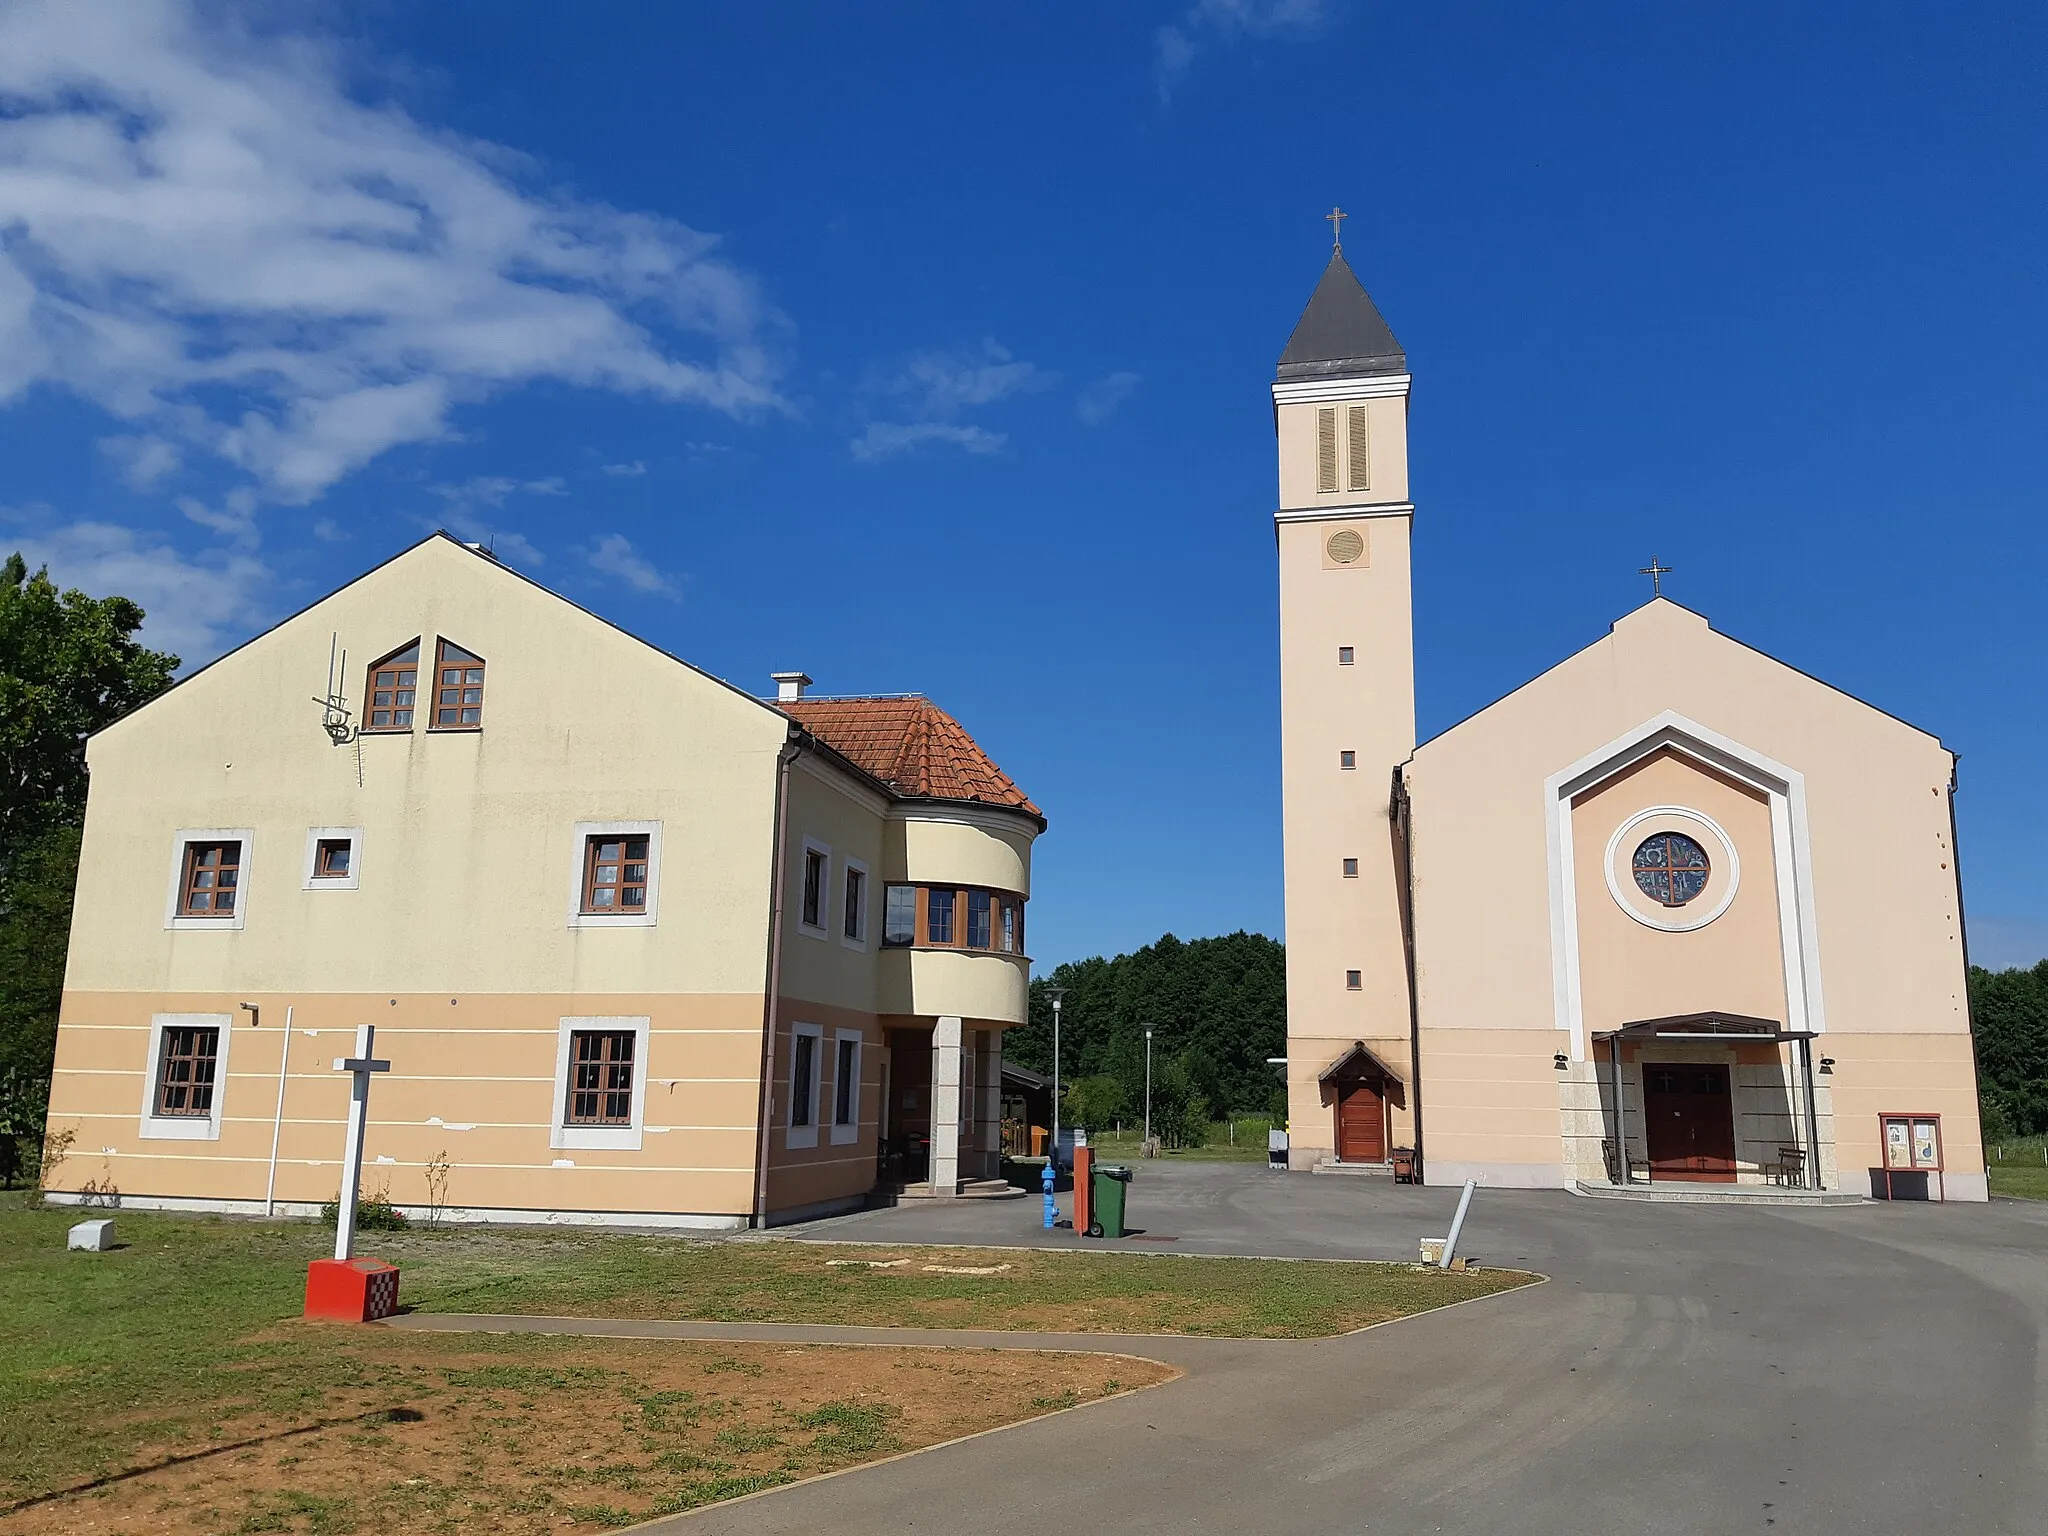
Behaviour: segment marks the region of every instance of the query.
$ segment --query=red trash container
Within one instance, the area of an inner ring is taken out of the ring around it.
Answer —
[[[304,1312],[304,1317],[347,1322],[366,1322],[392,1315],[396,1309],[400,1271],[394,1266],[376,1259],[358,1257],[346,1260],[322,1259],[309,1262]]]

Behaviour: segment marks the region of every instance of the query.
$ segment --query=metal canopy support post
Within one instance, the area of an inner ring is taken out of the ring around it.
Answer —
[[[1617,1183],[1622,1186],[1630,1185],[1624,1089],[1618,1038],[1610,1034],[1608,1042],[1614,1094],[1616,1131],[1615,1138],[1617,1157]]]
[[[1821,1152],[1813,1062],[1812,1039],[1810,1035],[1799,1040],[1798,1045],[1810,1147],[1807,1186],[1818,1191],[1823,1188],[1820,1162]]]

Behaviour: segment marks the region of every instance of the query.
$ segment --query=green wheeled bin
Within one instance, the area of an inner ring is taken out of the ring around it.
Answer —
[[[1098,1164],[1092,1169],[1091,1184],[1092,1217],[1087,1234],[1092,1237],[1122,1238],[1125,1234],[1125,1217],[1127,1188],[1133,1176],[1131,1167],[1118,1165]]]

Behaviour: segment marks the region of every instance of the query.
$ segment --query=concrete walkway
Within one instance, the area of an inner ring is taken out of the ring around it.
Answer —
[[[1111,1347],[1184,1365],[1189,1374],[1159,1388],[895,1461],[661,1522],[678,1534],[940,1531],[1032,1536],[1077,1526],[1121,1532],[1473,1532],[1536,1536],[1758,1531],[2035,1536],[2048,1527],[2048,1431],[2040,1341],[2048,1320],[2048,1208],[2010,1201],[1975,1207],[1893,1205],[1824,1210],[1632,1205],[1544,1192],[1480,1191],[1467,1231],[1474,1258],[1546,1271],[1554,1282],[1333,1340],[1277,1342],[971,1334],[946,1339],[1027,1347]],[[1252,1165],[1144,1165],[1132,1193],[1133,1218],[1160,1251],[1408,1259],[1419,1236],[1442,1233],[1456,1192],[1268,1173]],[[810,1226],[795,1235],[833,1239],[1039,1244],[1047,1239],[1024,1202],[901,1208]],[[898,1330],[767,1330],[687,1336],[821,1338]]]

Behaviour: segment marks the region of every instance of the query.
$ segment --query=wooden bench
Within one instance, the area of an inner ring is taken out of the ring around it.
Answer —
[[[1805,1149],[1797,1146],[1782,1145],[1778,1148],[1775,1162],[1766,1163],[1762,1170],[1767,1182],[1785,1187],[1803,1187],[1805,1180]]]
[[[1609,1182],[1618,1185],[1632,1183],[1637,1172],[1648,1172],[1647,1160],[1631,1155],[1628,1159],[1627,1177],[1623,1177],[1623,1170],[1612,1139],[1603,1139],[1600,1145]]]

